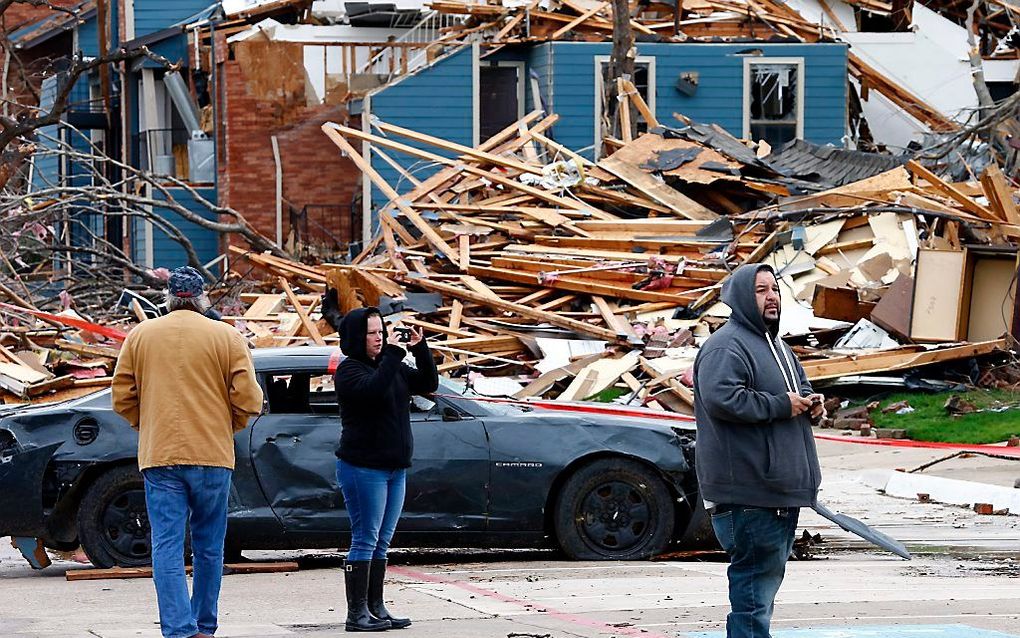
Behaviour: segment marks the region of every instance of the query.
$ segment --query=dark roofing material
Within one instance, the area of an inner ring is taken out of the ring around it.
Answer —
[[[888,171],[904,164],[907,158],[889,155],[842,149],[832,146],[823,146],[797,139],[774,151],[766,158],[769,163],[794,177],[835,187],[851,183]]]

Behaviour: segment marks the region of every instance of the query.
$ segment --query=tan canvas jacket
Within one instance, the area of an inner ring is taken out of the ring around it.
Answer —
[[[247,426],[248,419],[262,411],[263,393],[256,380],[250,352],[240,333],[233,327],[189,310],[177,310],[165,316],[144,321],[130,332],[121,350],[112,382],[113,409],[139,431],[138,465],[140,469],[173,465],[198,465],[234,468],[233,434]]]

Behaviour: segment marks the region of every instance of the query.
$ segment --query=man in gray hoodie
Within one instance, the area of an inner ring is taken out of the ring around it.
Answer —
[[[700,488],[718,540],[730,559],[728,573],[731,610],[727,617],[727,638],[767,638],[775,600],[795,538],[800,508],[814,505],[821,476],[810,422],[823,416],[823,396],[814,393],[795,355],[778,337],[781,292],[774,271],[768,265],[750,264],[738,268],[723,286],[722,299],[733,311],[728,322],[705,341],[694,364],[695,410],[698,429],[696,467]]]

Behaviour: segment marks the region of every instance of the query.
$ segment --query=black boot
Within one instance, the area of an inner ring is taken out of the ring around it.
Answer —
[[[382,620],[388,620],[393,628],[399,629],[407,627],[412,624],[410,618],[394,618],[384,606],[383,595],[384,584],[387,561],[383,559],[372,559],[368,590],[368,609],[373,616]]]
[[[369,580],[370,561],[345,561],[345,587],[348,612],[345,627],[346,631],[381,631],[391,628],[389,620],[381,620],[372,616],[367,605]]]

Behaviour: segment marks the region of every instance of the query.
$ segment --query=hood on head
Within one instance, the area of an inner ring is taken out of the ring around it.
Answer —
[[[376,307],[365,307],[352,310],[344,316],[339,327],[340,347],[345,356],[364,361],[369,361],[366,351],[367,323],[370,316],[375,315],[382,316]],[[383,346],[386,346],[386,333],[384,325],[383,338]]]
[[[757,305],[755,290],[755,281],[758,271],[768,271],[775,277],[775,270],[767,264],[746,264],[737,268],[722,286],[721,299],[732,311],[731,319],[746,326],[758,334],[762,334],[766,331],[767,327]],[[778,323],[770,331],[774,338],[778,332]]]

